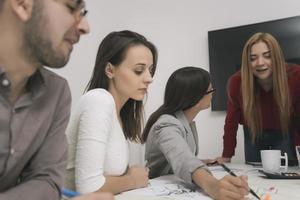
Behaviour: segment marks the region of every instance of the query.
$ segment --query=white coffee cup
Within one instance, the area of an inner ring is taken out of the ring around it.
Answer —
[[[282,169],[286,172],[288,168],[288,158],[287,153],[284,153],[284,156],[281,156],[281,150],[261,150],[260,153],[261,153],[261,157],[263,169],[264,171],[277,172],[279,172],[281,168]],[[285,165],[283,166],[281,166],[281,159],[284,159],[285,161]]]

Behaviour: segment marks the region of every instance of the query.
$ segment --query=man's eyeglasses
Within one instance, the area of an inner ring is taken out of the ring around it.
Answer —
[[[75,16],[78,21],[81,21],[82,19],[83,18],[87,15],[88,11],[86,8],[87,7],[82,7],[82,8],[75,12]]]
[[[212,93],[216,91],[216,89],[211,89],[207,91],[206,90],[205,95]]]
[[[83,8],[79,10],[79,16],[82,18],[86,16],[88,12],[89,11],[85,8],[87,7],[83,7]]]
[[[76,0],[78,1],[68,1],[64,2],[64,3],[66,7],[73,16],[75,17],[76,21],[81,21],[83,17],[84,18],[87,15],[88,11],[86,8],[85,3],[85,2],[81,0]]]

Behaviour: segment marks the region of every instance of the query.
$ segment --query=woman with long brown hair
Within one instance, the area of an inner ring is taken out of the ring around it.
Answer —
[[[141,166],[129,166],[129,157],[128,140],[137,142],[141,142],[141,134],[143,122],[143,100],[147,92],[148,86],[152,83],[157,61],[157,51],[154,45],[143,36],[133,31],[119,31],[117,32],[112,32],[105,37],[99,46],[93,74],[88,85],[88,91],[80,98],[77,109],[72,118],[67,131],[69,142],[69,161],[67,169],[67,187],[77,190],[82,193],[101,191],[110,192],[114,194],[129,190],[147,186],[148,182],[148,168]]]
[[[241,70],[232,75],[228,82],[228,99],[227,114],[224,129],[224,144],[222,157],[217,158],[219,162],[229,162],[234,154],[236,143],[236,139],[238,124],[243,125],[244,133],[245,157],[246,162],[261,162],[260,150],[267,149],[278,149],[287,153],[292,164],[296,161],[294,145],[300,142],[297,138],[296,121],[297,119],[299,124],[300,107],[300,92],[299,88],[300,80],[300,67],[290,64],[286,64],[283,53],[277,40],[270,33],[256,33],[247,41],[243,49]]]

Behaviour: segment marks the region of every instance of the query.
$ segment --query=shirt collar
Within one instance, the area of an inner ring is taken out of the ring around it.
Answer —
[[[7,94],[9,92],[10,88],[10,82],[5,73],[5,72],[4,68],[0,66],[0,93]]]
[[[180,120],[184,126],[187,131],[188,132],[192,132],[190,125],[193,123],[190,124],[183,111],[181,110],[180,110],[176,112],[175,113],[176,118]]]
[[[37,69],[35,73],[31,76],[29,78],[26,85],[26,89],[32,93],[37,92],[35,91],[39,90],[39,88],[44,86],[45,84],[44,78],[42,74],[40,69]]]
[[[34,98],[38,96],[41,92],[42,88],[45,87],[45,82],[44,77],[41,71],[43,69],[37,69],[34,74],[31,75],[28,80],[26,84],[26,90],[31,93],[32,97]],[[7,76],[6,76],[4,68],[0,66],[0,91],[7,94],[10,90],[10,82]]]
[[[4,71],[1,66],[0,64],[0,74],[1,76],[4,72]]]
[[[198,135],[195,123],[193,120],[190,124],[184,113],[182,110],[178,110],[180,111],[175,112],[175,115],[178,120],[182,123],[184,127],[187,132],[188,133],[193,134],[194,139],[196,148],[195,149],[195,154],[197,155],[199,150],[198,149]]]

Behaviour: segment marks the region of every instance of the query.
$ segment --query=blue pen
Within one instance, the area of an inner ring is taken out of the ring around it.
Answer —
[[[70,198],[75,197],[80,195],[80,193],[66,188],[62,188],[61,191],[63,196]]]

